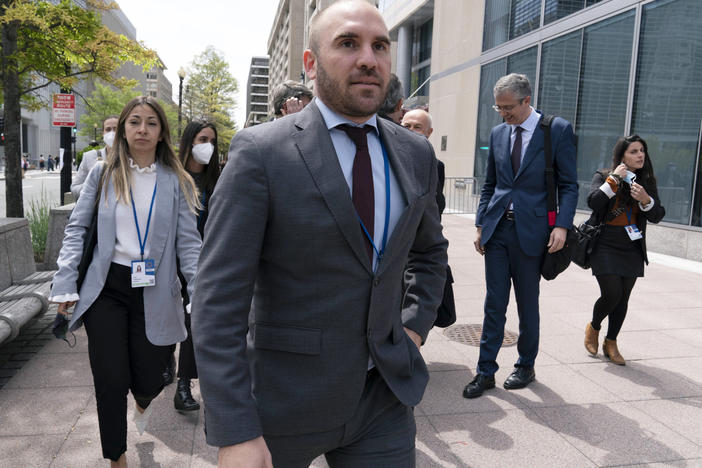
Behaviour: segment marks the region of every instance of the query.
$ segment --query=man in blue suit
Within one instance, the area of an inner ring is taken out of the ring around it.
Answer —
[[[510,74],[499,79],[494,87],[495,109],[505,121],[493,129],[490,138],[486,177],[482,190],[476,217],[477,232],[474,244],[477,251],[485,257],[486,293],[483,328],[476,376],[464,389],[463,397],[474,398],[495,385],[494,375],[498,368],[496,359],[503,340],[507,306],[509,301],[511,281],[514,285],[519,317],[518,359],[514,370],[504,383],[506,389],[524,388],[535,379],[534,364],[538,352],[539,330],[539,306],[538,301],[541,263],[546,250],[551,253],[559,250],[564,246],[567,230],[572,224],[577,202],[576,153],[572,126],[559,116],[552,121],[551,142],[559,208],[554,227],[550,232],[547,213],[547,191],[545,179],[544,133],[539,124],[542,116],[531,107],[531,86],[526,75]]]

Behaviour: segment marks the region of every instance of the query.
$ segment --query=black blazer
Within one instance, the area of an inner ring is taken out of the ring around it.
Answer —
[[[593,211],[587,223],[596,226],[603,222],[606,216],[613,208],[615,202],[620,192],[618,191],[613,198],[609,198],[600,188],[610,173],[598,171],[594,175],[591,184],[590,191],[587,198],[588,205]],[[639,214],[636,224],[643,236],[640,243],[644,260],[648,265],[645,230],[648,222],[657,223],[661,221],[665,214],[665,209],[661,204],[656,185],[651,185],[641,184],[649,195],[654,201],[654,206],[648,211],[639,210]]]

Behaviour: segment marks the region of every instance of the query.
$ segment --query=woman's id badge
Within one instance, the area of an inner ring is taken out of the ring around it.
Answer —
[[[146,259],[142,261],[133,260],[131,266],[131,282],[133,288],[154,286],[156,282],[155,279],[155,264],[153,259]]]
[[[642,238],[643,237],[637,226],[635,224],[631,224],[624,227],[631,240],[634,241]]]

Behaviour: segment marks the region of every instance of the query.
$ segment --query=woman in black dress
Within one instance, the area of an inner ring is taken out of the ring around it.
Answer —
[[[648,264],[645,236],[647,222],[657,223],[665,216],[665,210],[661,204],[653,169],[646,143],[641,137],[635,135],[618,139],[614,147],[612,169],[595,172],[588,197],[588,205],[593,211],[588,223],[596,226],[604,223],[601,234],[590,256],[592,271],[599,284],[601,295],[594,305],[592,321],[587,324],[585,335],[585,347],[592,356],[597,354],[599,329],[604,318],[609,316],[607,333],[603,345],[603,353],[612,363],[625,366],[625,361],[618,349],[616,339],[625,319],[630,295],[637,278],[644,276],[644,262]]]
[[[202,208],[197,215],[197,225],[199,233],[203,236],[208,213],[209,200],[220,174],[220,168],[217,147],[217,131],[215,125],[209,122],[196,120],[189,123],[184,129],[179,146],[179,158],[189,175],[193,178],[200,194],[200,200]],[[199,410],[200,405],[193,397],[191,391],[191,379],[197,379],[198,375],[194,356],[189,313],[186,308],[185,323],[188,335],[185,341],[180,343],[180,348],[177,377],[177,386],[174,398],[174,408],[179,411],[192,411]],[[185,278],[179,272],[182,288],[183,304],[190,304]]]

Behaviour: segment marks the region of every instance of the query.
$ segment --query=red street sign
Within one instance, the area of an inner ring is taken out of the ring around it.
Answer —
[[[75,95],[71,94],[63,94],[58,93],[53,94],[52,115],[52,125],[60,127],[76,127],[75,108]]]

